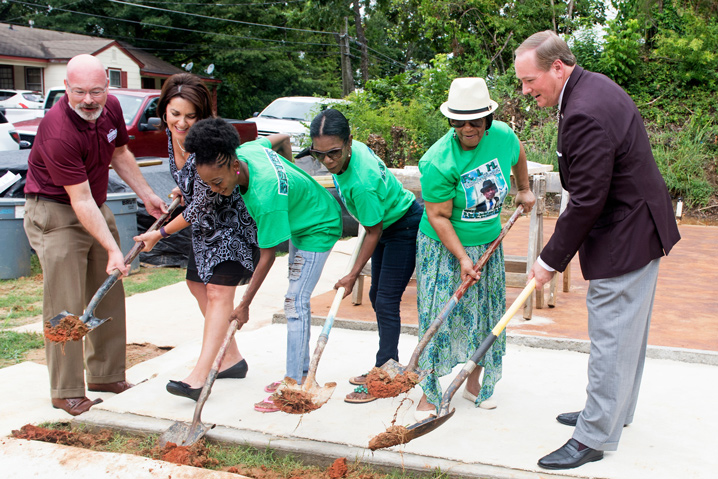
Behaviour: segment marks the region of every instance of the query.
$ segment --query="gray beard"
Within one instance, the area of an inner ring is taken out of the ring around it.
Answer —
[[[88,113],[82,110],[82,106],[87,104],[81,103],[76,105],[73,109],[83,120],[88,121],[94,121],[98,119],[103,111],[103,107],[100,107],[92,113]]]

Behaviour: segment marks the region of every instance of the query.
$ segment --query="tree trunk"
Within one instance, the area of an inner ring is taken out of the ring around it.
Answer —
[[[359,42],[361,49],[361,74],[363,83],[367,82],[369,78],[368,71],[368,55],[366,38],[364,32],[360,10],[359,0],[353,0],[353,7],[357,37],[357,41]]]

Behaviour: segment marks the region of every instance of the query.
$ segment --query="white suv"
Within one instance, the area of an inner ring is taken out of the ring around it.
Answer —
[[[314,117],[322,110],[328,108],[333,103],[346,103],[346,100],[333,99],[314,97],[283,97],[275,100],[260,113],[255,112],[252,118],[246,120],[256,122],[259,136],[266,136],[278,133],[288,134],[291,136],[292,152],[294,156],[309,144],[309,125]]]

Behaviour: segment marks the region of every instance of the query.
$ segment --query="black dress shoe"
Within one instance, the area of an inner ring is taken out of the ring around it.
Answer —
[[[604,454],[603,451],[597,450],[587,447],[580,451],[579,450],[580,443],[572,438],[565,445],[553,452],[545,456],[538,461],[539,466],[546,469],[569,469],[578,467],[586,463],[601,460]]]
[[[572,412],[559,414],[556,418],[557,421],[562,424],[575,427],[577,423],[578,418],[581,412],[582,411]],[[625,428],[628,424],[623,424]]]
[[[577,423],[577,420],[581,412],[582,411],[572,412],[559,414],[556,418],[557,421],[562,424],[575,427]]]
[[[203,388],[192,388],[187,384],[183,382],[179,381],[170,380],[166,386],[166,390],[170,393],[174,395],[188,398],[197,401]]]
[[[246,360],[242,359],[241,361],[223,371],[219,372],[216,379],[231,378],[245,378],[247,374],[248,370],[248,365]]]

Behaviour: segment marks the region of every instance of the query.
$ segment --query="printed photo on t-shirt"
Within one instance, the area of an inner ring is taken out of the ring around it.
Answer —
[[[508,185],[501,171],[498,159],[494,159],[482,165],[461,175],[460,184],[464,191],[466,200],[466,208],[462,211],[461,220],[466,221],[484,221],[495,217],[500,214],[502,202],[508,194]]]

